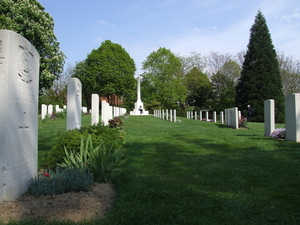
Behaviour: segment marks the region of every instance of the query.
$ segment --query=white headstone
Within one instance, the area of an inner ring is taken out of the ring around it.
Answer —
[[[50,116],[54,115],[53,114],[53,105],[49,104],[51,105],[48,105],[47,110],[47,114]]]
[[[0,116],[0,202],[4,200],[13,200],[19,197],[28,190],[28,181],[36,176],[38,168],[37,163],[38,125],[38,97],[39,75],[39,54],[31,43],[20,35],[12,31],[6,30],[0,30],[0,88],[1,92],[0,97],[0,106],[1,104]]]
[[[97,125],[99,122],[99,95],[97,94],[92,94],[92,98],[91,111],[91,125]]]
[[[223,124],[224,122],[224,112],[222,110],[220,113],[220,123]]]
[[[176,109],[173,110],[174,114],[174,122],[178,121],[177,120],[176,115]]]
[[[209,119],[209,113],[210,112],[206,111],[206,121],[210,120]]]
[[[286,139],[298,142],[300,142],[300,95],[299,93],[296,93],[288,95],[285,98],[285,105],[286,123]]]
[[[264,101],[264,135],[267,136],[271,136],[271,135],[275,129],[275,103],[273,99],[269,99]]]
[[[47,114],[47,105],[43,104],[41,106],[41,119],[45,119],[45,118]]]
[[[199,120],[202,121],[202,111],[200,111],[199,116]]]
[[[216,115],[216,111],[214,111],[213,114],[213,122],[216,123],[217,119]]]
[[[173,113],[171,108],[170,113],[170,121],[173,122],[173,114],[172,116]]]
[[[101,103],[101,120],[102,122],[105,126],[108,125],[109,117],[109,104],[102,100]]]
[[[79,79],[75,78],[69,78],[68,80],[68,84],[67,97],[68,95],[67,104],[67,130],[80,129],[81,127],[81,111],[82,91],[82,85]]]

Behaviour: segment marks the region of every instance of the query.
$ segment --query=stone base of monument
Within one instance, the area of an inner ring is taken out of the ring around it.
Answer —
[[[130,115],[149,115],[149,112],[144,110],[143,102],[139,101],[137,102],[135,102],[135,109],[132,111],[130,111]],[[143,110],[141,114],[141,111],[139,109],[142,108]]]
[[[130,115],[139,115],[143,116],[144,115],[149,115],[149,112],[147,111],[143,111],[141,115],[141,112],[137,109],[133,110],[135,111],[130,111]]]

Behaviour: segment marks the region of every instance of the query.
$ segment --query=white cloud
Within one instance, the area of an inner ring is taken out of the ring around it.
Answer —
[[[94,40],[96,42],[103,42],[103,38],[99,37]]]

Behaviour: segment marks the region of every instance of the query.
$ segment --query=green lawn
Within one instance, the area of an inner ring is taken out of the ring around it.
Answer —
[[[248,123],[250,130],[235,130],[218,123],[204,122],[179,118],[182,122],[174,123],[149,116],[131,116],[126,119],[124,129],[127,133],[125,149],[127,156],[131,158],[131,164],[125,174],[119,179],[115,181],[117,185],[117,195],[113,209],[104,219],[94,220],[87,224],[135,224],[139,225],[150,224],[217,224],[300,224],[300,144],[295,142],[278,140],[263,136],[263,123]],[[39,153],[45,155],[47,151],[55,141],[55,134],[54,130],[65,129],[65,120],[49,121],[39,126]],[[90,117],[86,116],[86,123],[89,124]],[[282,123],[276,127],[285,127]],[[52,223],[56,224],[69,224],[67,223]]]

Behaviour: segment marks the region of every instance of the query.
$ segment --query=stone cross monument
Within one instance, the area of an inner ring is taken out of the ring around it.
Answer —
[[[135,103],[135,107],[133,111],[130,111],[130,115],[149,115],[149,112],[147,111],[145,111],[143,103],[141,100],[140,87],[140,76],[138,73],[137,82],[137,101]]]

